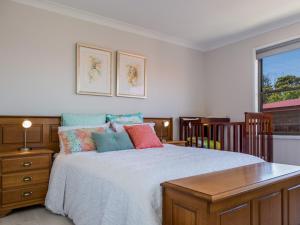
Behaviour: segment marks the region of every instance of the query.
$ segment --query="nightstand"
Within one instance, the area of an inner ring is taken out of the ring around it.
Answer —
[[[180,146],[186,146],[187,141],[186,143],[186,141],[178,140],[169,140],[171,141],[166,141],[165,144],[170,144]]]
[[[52,157],[53,151],[46,149],[38,149],[40,150],[20,151],[9,151],[0,153],[0,217],[2,217],[9,213],[14,209],[39,204],[44,204],[46,194],[48,188],[49,176],[52,163]]]

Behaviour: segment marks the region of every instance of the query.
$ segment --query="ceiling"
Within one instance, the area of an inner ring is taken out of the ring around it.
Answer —
[[[146,33],[151,33],[161,37],[168,38],[174,42],[201,50],[207,50],[215,48],[259,34],[280,27],[300,21],[300,0],[52,0],[39,2],[56,3],[56,7],[61,6],[68,6],[69,8],[81,10],[82,13],[86,13],[108,19],[112,19],[110,23],[116,22],[121,26],[127,26],[136,31],[139,29]]]

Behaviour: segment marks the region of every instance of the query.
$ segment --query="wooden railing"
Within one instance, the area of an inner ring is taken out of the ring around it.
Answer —
[[[245,130],[246,134],[245,139],[245,147],[248,154],[254,155],[271,162],[273,161],[273,146],[272,123],[272,115],[267,113],[245,113]]]
[[[196,120],[187,120],[182,123],[180,128],[183,132],[182,139],[186,141],[188,146],[192,146],[202,148],[214,149],[237,152],[249,154],[259,157],[267,161],[273,161],[272,146],[272,121],[270,116],[263,113],[245,113],[245,122],[214,122],[202,123]]]

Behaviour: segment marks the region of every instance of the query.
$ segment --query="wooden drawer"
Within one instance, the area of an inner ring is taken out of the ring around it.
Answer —
[[[16,187],[27,186],[25,185],[35,184],[48,183],[49,175],[49,171],[47,168],[46,170],[28,171],[29,172],[17,173],[7,174],[2,176],[2,187],[3,189]]]
[[[45,199],[45,198],[47,191],[47,186],[49,185],[40,185],[38,186],[34,186],[20,189],[4,191],[2,193],[2,204],[5,205],[16,203],[18,203],[18,204],[23,202],[32,200]]]
[[[23,171],[27,170],[34,169],[48,168],[50,164],[50,157],[47,155],[38,155],[38,156],[11,158],[4,158],[2,161],[2,173],[7,173],[12,172]]]

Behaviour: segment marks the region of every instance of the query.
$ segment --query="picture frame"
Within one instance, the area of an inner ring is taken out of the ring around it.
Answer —
[[[112,66],[112,59],[113,51],[99,47],[94,45],[78,42],[76,45],[76,93],[82,95],[90,95],[109,96],[113,96],[112,83],[112,75],[113,71]]]
[[[147,98],[147,81],[146,66],[147,60],[144,56],[131,53],[122,51],[118,51],[117,54],[117,96],[123,97],[140,98]]]

